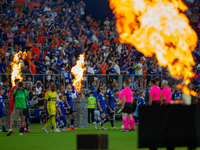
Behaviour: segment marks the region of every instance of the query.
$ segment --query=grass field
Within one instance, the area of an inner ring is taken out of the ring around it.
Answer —
[[[103,131],[97,130],[94,129],[92,123],[91,125],[90,123],[88,128],[81,128],[76,131],[63,131],[60,133],[45,133],[40,129],[44,126],[40,124],[32,124],[30,125],[31,133],[24,133],[24,135],[23,136],[19,136],[19,131],[14,129],[15,133],[16,134],[13,134],[9,137],[6,136],[6,134],[0,133],[0,150],[54,150],[76,150],[76,135],[79,134],[108,134],[109,138],[109,150],[138,150],[137,146],[138,138],[137,140],[138,132],[138,128],[136,125],[136,131],[132,132],[120,132],[120,130],[111,130],[110,123],[106,123],[104,126],[109,129],[107,131]],[[120,122],[115,122],[115,126],[119,128],[121,127],[122,123]],[[176,150],[187,150],[187,148],[176,148]],[[166,148],[162,148],[158,150],[166,150]],[[147,149],[140,149],[143,150],[149,150]],[[50,131],[50,128],[47,130]],[[100,125],[98,125],[99,129]]]

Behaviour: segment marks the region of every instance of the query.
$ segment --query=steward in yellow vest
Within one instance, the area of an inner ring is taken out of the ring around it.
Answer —
[[[90,96],[88,98],[88,123],[92,122],[90,121],[94,122],[94,112],[96,103],[96,99],[97,98],[93,97],[93,93],[90,93]]]

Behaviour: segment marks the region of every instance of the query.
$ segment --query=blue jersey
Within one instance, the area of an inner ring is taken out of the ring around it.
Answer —
[[[95,90],[98,88],[96,86],[92,86],[91,89],[92,90],[93,94],[93,96],[97,96],[97,91],[93,92]]]
[[[146,90],[146,95],[149,96],[149,92],[150,90],[148,87]]]
[[[172,100],[181,100],[182,95],[181,92],[177,92],[179,93],[172,93]]]
[[[67,98],[68,103],[71,108],[73,108],[72,97],[71,91],[67,91],[66,93],[65,91],[65,95]],[[68,107],[66,105],[65,103],[65,107]]]
[[[144,98],[140,97],[139,100],[139,105],[142,106],[146,105],[145,100]]]
[[[5,100],[6,97],[7,89],[5,88],[3,88],[4,93],[2,94],[4,95],[2,95]]]
[[[4,104],[4,100],[3,96],[0,96],[0,112],[3,112]]]
[[[65,103],[62,101],[60,101],[58,105],[58,106],[61,110],[61,112],[63,115],[64,116],[65,115],[65,111],[64,106],[65,108]]]
[[[105,110],[105,98],[104,94],[99,93],[98,96],[98,102],[99,102],[102,109],[103,110]],[[99,110],[100,110],[100,109],[99,108]]]
[[[108,97],[108,101],[110,108],[114,108],[114,92],[113,91],[108,89],[106,93],[106,97]]]

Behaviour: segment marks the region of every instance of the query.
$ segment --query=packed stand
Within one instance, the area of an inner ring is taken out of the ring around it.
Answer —
[[[0,39],[3,40],[0,48],[0,57],[2,80],[5,87],[9,92],[10,86],[10,74],[12,71],[11,65],[14,54],[20,51],[26,51],[27,55],[23,62],[22,69],[22,75],[26,73],[30,75],[24,77],[29,94],[32,108],[41,108],[44,98],[44,94],[52,83],[56,84],[59,93],[63,94],[65,90],[64,84],[72,83],[74,78],[70,70],[75,64],[80,54],[85,53],[85,64],[86,70],[81,91],[77,96],[74,91],[74,96],[85,97],[89,90],[93,92],[95,97],[99,93],[98,88],[102,85],[106,87],[111,83],[115,85],[114,89],[121,89],[118,84],[120,74],[122,78],[122,82],[127,79],[130,83],[130,86],[138,97],[140,89],[150,89],[149,83],[153,78],[157,77],[168,80],[170,85],[173,85],[182,82],[171,78],[167,68],[160,67],[155,57],[145,57],[141,52],[137,51],[135,47],[128,44],[121,44],[119,41],[119,35],[116,26],[116,22],[115,18],[110,19],[107,17],[104,22],[94,19],[91,14],[85,14],[85,8],[86,6],[84,2],[68,4],[65,0],[53,1],[54,2],[39,0],[32,0],[27,3],[23,0],[14,1],[12,0],[2,0],[0,6]],[[197,1],[186,0],[190,8],[186,13],[190,17],[191,25],[198,34],[199,20],[199,6]],[[194,68],[195,76],[192,82],[200,86],[200,66],[197,62]],[[35,74],[40,74],[35,76]]]

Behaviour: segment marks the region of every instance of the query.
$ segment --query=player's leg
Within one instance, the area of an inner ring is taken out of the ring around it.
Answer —
[[[76,117],[76,112],[74,112],[73,108],[71,108],[71,112],[70,112],[72,116],[71,123],[70,130],[77,130],[74,126],[74,120]]]
[[[106,130],[108,129],[104,128],[103,124],[104,126],[104,120],[106,116],[104,111],[102,114],[101,112],[101,126],[100,130]]]
[[[9,131],[6,131],[5,126],[5,121],[3,112],[0,112],[0,116],[2,124],[2,133],[5,133]]]
[[[66,113],[65,117],[66,121],[64,122],[64,126],[66,130],[71,130],[66,127],[67,123],[67,120],[69,116],[69,111],[70,113],[69,109],[66,109]]]
[[[101,120],[101,118],[99,114],[100,114],[100,111],[98,111],[98,117],[96,121],[97,122],[93,122],[94,128],[95,129],[97,129],[97,125]]]

